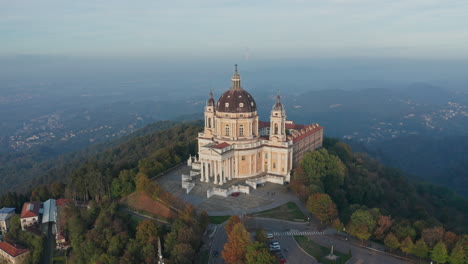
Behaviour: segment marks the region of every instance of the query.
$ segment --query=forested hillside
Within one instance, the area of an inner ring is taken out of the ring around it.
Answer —
[[[67,175],[71,173],[79,167],[86,161],[96,159],[104,159],[96,157],[100,155],[104,156],[107,150],[127,142],[127,144],[133,139],[170,128],[181,123],[172,121],[160,121],[147,126],[129,135],[119,139],[105,143],[94,145],[80,151],[58,156],[53,153],[45,154],[49,152],[43,146],[34,151],[22,152],[11,154],[0,154],[0,195],[7,190],[14,191],[25,192],[32,186],[36,186],[39,184],[50,183],[57,180],[64,181]]]
[[[468,238],[466,234],[468,227],[466,220],[467,215],[468,201],[445,188],[429,184],[419,183],[407,177],[399,170],[386,167],[376,160],[363,153],[353,153],[347,144],[329,138],[324,141],[324,148],[314,152],[307,153],[294,172],[291,187],[307,205],[308,210],[325,223],[332,224],[337,230],[343,230],[363,240],[373,239],[381,242],[392,248],[400,248],[403,252],[413,254],[420,257],[434,257],[428,253],[436,251],[436,246],[448,252],[452,251],[455,256],[463,249],[463,244]]]
[[[194,208],[161,189],[158,185],[149,178],[179,164],[196,151],[196,136],[201,127],[195,123],[176,125],[161,132],[153,132],[154,127],[148,127],[122,142],[102,151],[67,163],[70,168],[48,172],[36,181],[50,183],[35,186],[25,195],[10,192],[0,197],[0,207],[6,206],[20,208],[24,201],[43,201],[48,199],[65,197],[80,202],[88,203],[88,207],[81,207],[70,204],[63,213],[65,221],[64,232],[70,240],[72,248],[67,263],[154,263],[157,257],[158,238],[162,238],[164,253],[167,263],[192,263],[201,242],[201,236],[209,220],[206,213],[195,212]],[[118,201],[122,197],[136,191],[145,193],[174,211],[175,217],[166,220],[171,221],[171,227],[157,225],[151,221],[135,222],[121,208]],[[5,238],[17,242],[32,249],[33,254],[28,263],[42,263],[42,248],[30,246],[36,242],[25,239],[21,232],[13,232]]]
[[[421,179],[450,187],[461,195],[468,197],[468,135],[452,136],[438,138],[433,138],[421,136],[409,136],[397,138],[381,142],[372,148],[367,148],[372,155],[377,157],[385,163],[390,166],[399,168],[409,173],[420,176]]]

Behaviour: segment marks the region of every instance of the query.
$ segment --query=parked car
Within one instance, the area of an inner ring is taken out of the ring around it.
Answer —
[[[219,252],[217,251],[213,251],[212,254],[213,257],[217,257],[219,254]]]
[[[274,237],[272,233],[267,233],[266,236],[267,239],[273,239]]]
[[[231,196],[236,197],[240,195],[240,192],[235,192],[231,194]]]
[[[278,241],[273,241],[269,242],[269,244],[270,246],[275,245],[280,245]]]
[[[270,245],[270,251],[280,251],[281,249],[280,245]]]

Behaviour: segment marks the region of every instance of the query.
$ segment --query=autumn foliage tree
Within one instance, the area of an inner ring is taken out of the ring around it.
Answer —
[[[239,222],[233,226],[231,231],[228,234],[228,242],[224,246],[222,253],[223,258],[227,264],[243,264],[246,262],[246,258],[247,248],[251,242],[249,234],[245,228],[242,223]]]
[[[412,241],[411,237],[407,236],[401,243],[400,245],[400,249],[405,253],[407,254],[411,254],[413,252],[414,244],[413,239]]]
[[[435,246],[436,243],[442,240],[445,232],[443,227],[435,227],[433,228],[427,228],[422,231],[421,236],[429,247],[431,248]]]
[[[265,244],[257,241],[257,242],[252,243],[247,247],[246,258],[246,264],[269,264],[274,263],[275,259],[270,253],[267,248]]]
[[[376,229],[374,233],[375,237],[375,238],[380,240],[384,238],[385,236],[385,232],[391,227],[393,223],[390,216],[382,216],[384,215],[380,216],[378,220]]]
[[[393,249],[395,249],[399,248],[400,244],[397,237],[392,233],[390,233],[385,237],[384,241],[385,245]]]
[[[226,224],[225,227],[226,233],[229,234],[232,230],[235,225],[239,223],[241,223],[241,218],[239,216],[235,215],[233,216],[232,216],[228,219]]]
[[[320,193],[315,193],[308,198],[307,205],[307,210],[313,214],[321,221],[326,223],[330,223],[337,218],[338,212],[336,205],[328,194]]]

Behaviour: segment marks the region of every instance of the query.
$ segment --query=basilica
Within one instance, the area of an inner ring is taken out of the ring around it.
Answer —
[[[270,116],[268,121],[260,121],[257,111],[257,105],[253,97],[241,85],[241,79],[236,66],[232,79],[232,86],[216,102],[211,92],[207,101],[204,114],[204,131],[198,134],[198,157],[192,157],[187,161],[193,172],[199,174],[201,182],[211,182],[222,185],[234,179],[245,179],[255,183],[255,179],[260,179],[264,182],[286,183],[290,181],[290,172],[301,159],[305,152],[314,150],[322,146],[323,138],[323,128],[317,124],[305,125],[295,124],[291,121],[286,120],[286,112],[279,95],[273,105]]]

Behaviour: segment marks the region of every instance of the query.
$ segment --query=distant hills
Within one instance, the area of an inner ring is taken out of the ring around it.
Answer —
[[[453,188],[463,195],[467,193],[465,188],[467,176],[465,165],[468,124],[468,92],[447,90],[427,83],[415,83],[405,86],[399,85],[393,89],[387,81],[349,82],[354,88],[347,87],[345,82],[334,83],[333,89],[323,90],[292,89],[287,87],[281,90],[282,101],[286,108],[288,119],[300,123],[319,123],[325,127],[325,134],[345,141],[352,145],[354,149],[366,151],[377,157],[387,165],[394,166],[423,179]],[[191,96],[193,92],[187,92],[187,97],[169,97],[165,100],[150,98],[143,100],[135,96],[131,99],[125,100],[122,96],[110,97],[99,95],[73,101],[69,98],[60,100],[50,95],[43,97],[36,93],[32,99],[23,98],[24,93],[16,94],[12,91],[0,103],[0,110],[7,115],[0,116],[0,127],[3,134],[0,137],[0,177],[4,183],[8,183],[5,179],[17,174],[19,179],[33,177],[30,171],[38,171],[42,164],[52,158],[84,149],[88,146],[112,141],[136,131],[140,128],[158,120],[196,120],[201,119],[206,96],[202,94]],[[255,88],[246,87],[256,99],[261,120],[267,120],[277,91],[258,82]],[[50,108],[54,102],[60,102],[55,109]],[[222,91],[215,88],[215,98]],[[356,85],[362,85],[366,89],[357,89]],[[17,116],[23,116],[25,120],[17,120]],[[27,101],[14,101],[22,98]],[[103,99],[106,103],[98,104]]]

